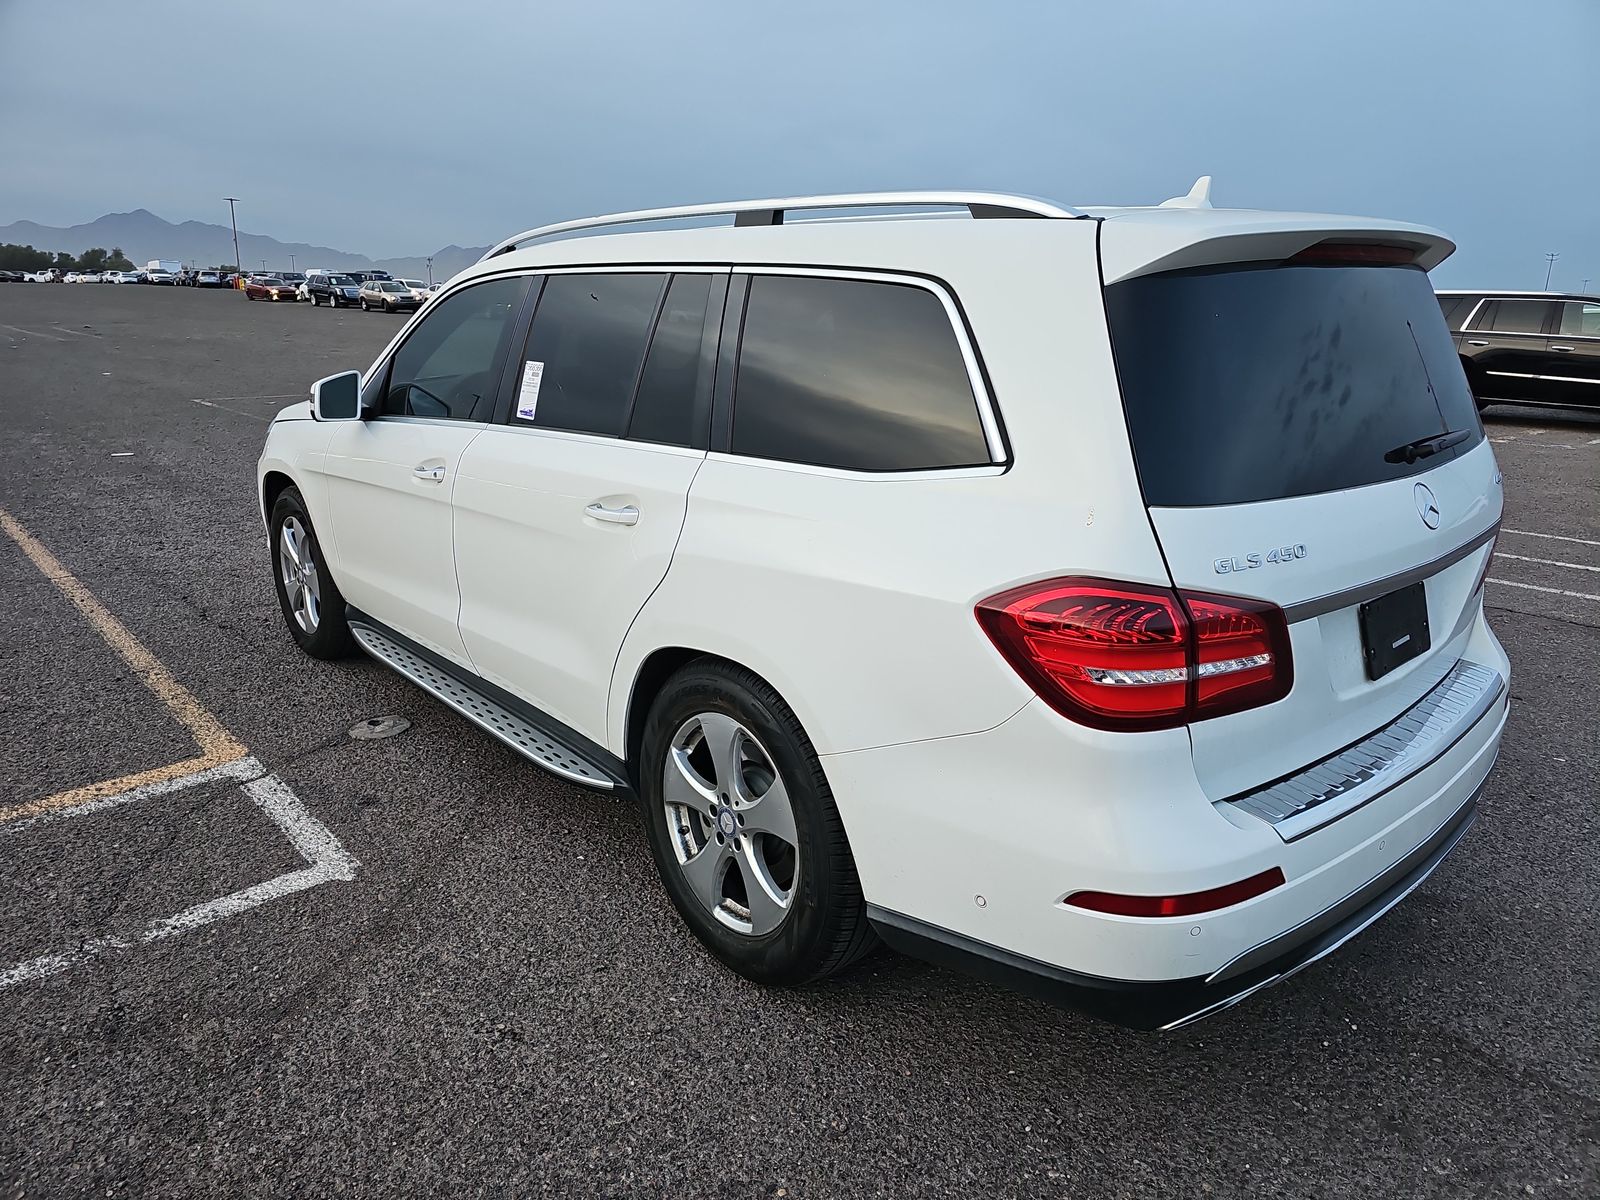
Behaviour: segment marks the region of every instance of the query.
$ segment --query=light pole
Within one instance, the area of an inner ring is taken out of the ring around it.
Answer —
[[[294,270],[295,260],[295,254],[291,253],[289,254],[291,269],[292,272]]]
[[[1547,252],[1544,256],[1547,260],[1547,274],[1545,282],[1544,290],[1548,291],[1554,263],[1560,256],[1558,252]]]
[[[426,260],[429,286],[431,287],[433,283],[432,268],[432,256],[428,256]]]
[[[266,273],[267,267],[267,259],[262,259],[258,261],[260,261],[262,266],[263,273]]]
[[[1590,281],[1590,277],[1585,277],[1582,281],[1580,289],[1581,292],[1587,292]]]
[[[238,287],[238,276],[242,273],[239,252],[235,208],[238,198],[229,197],[224,198],[230,205],[230,221],[232,225],[235,251],[235,286]]]

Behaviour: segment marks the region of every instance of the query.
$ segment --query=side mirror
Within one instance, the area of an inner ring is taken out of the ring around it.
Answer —
[[[312,390],[312,416],[319,421],[351,421],[360,419],[360,396],[361,378],[358,372],[350,371],[322,378],[314,384]]]

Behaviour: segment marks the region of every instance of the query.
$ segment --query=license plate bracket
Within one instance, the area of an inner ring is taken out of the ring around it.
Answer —
[[[1431,648],[1431,640],[1424,583],[1419,581],[1362,604],[1358,610],[1367,677],[1375,681]]]

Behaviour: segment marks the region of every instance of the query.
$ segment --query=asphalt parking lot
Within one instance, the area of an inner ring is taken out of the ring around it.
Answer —
[[[314,663],[282,631],[252,489],[268,417],[324,373],[368,364],[400,319],[175,288],[0,286],[0,877],[0,1196],[447,1193],[685,1196],[1595,1196],[1600,1189],[1600,871],[1600,416],[1496,411],[1488,419],[1509,497],[1488,602],[1515,669],[1513,713],[1476,830],[1416,895],[1332,959],[1210,1021],[1166,1037],[1128,1033],[887,952],[830,986],[782,994],[748,986],[702,953],[661,894],[632,808],[556,782],[374,662]],[[411,727],[383,741],[350,738],[357,723],[393,713]]]

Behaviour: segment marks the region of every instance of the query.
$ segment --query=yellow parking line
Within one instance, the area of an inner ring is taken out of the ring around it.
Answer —
[[[81,612],[152,693],[170,710],[175,718],[189,730],[202,754],[198,757],[140,773],[65,791],[0,810],[0,822],[74,805],[238,761],[248,752],[118,619],[25,528],[1,507],[0,526],[44,576]]]

